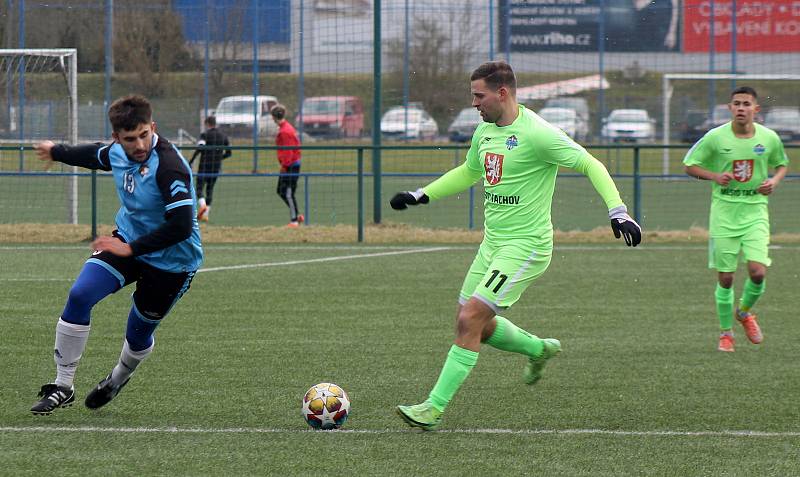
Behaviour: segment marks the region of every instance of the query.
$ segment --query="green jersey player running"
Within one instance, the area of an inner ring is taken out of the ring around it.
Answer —
[[[765,290],[766,267],[771,263],[768,253],[769,237],[768,197],[787,173],[788,160],[778,135],[771,130],[754,122],[754,116],[759,110],[756,91],[750,87],[742,86],[733,91],[728,105],[734,120],[711,130],[690,149],[683,162],[688,175],[713,182],[709,227],[709,267],[718,270],[718,282],[715,293],[716,307],[721,330],[718,351],[734,352],[732,325],[734,315],[742,325],[749,340],[755,344],[761,343],[763,336],[755,316],[750,310]],[[734,294],[732,286],[740,250],[750,276],[745,282],[739,305],[734,313]],[[772,177],[768,177],[769,167],[776,171]]]
[[[390,205],[399,211],[410,205],[424,204],[466,190],[482,177],[484,186],[485,222],[484,239],[468,272],[460,292],[455,343],[450,349],[439,377],[427,400],[420,404],[397,407],[398,413],[410,426],[430,430],[437,428],[444,410],[477,362],[481,343],[506,351],[522,354],[528,358],[524,375],[526,384],[534,384],[540,379],[546,362],[562,350],[558,339],[542,339],[518,327],[500,315],[518,300],[525,289],[544,273],[551,260],[553,237],[551,218],[551,206],[557,172],[560,166],[571,168],[588,176],[608,207],[613,231],[617,238],[623,236],[628,246],[637,246],[641,240],[641,228],[628,214],[614,183],[603,165],[565,134],[516,101],[516,80],[511,67],[503,62],[489,62],[478,67],[471,76],[472,106],[478,109],[484,121],[475,131],[465,162],[421,189],[395,194]]]

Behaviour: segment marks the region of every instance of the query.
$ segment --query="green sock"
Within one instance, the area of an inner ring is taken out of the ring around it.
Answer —
[[[477,361],[479,353],[459,347],[454,344],[451,348],[436,384],[430,393],[428,399],[437,410],[443,411],[469,374]]]
[[[732,328],[734,302],[734,293],[732,288],[723,288],[718,282],[715,293],[716,307],[720,324],[720,329],[724,331],[729,330]]]
[[[541,356],[543,349],[543,343],[541,339],[518,327],[504,317],[496,316],[496,327],[494,332],[485,343],[500,350],[523,354],[527,356],[537,358]]]
[[[750,310],[765,291],[765,280],[759,284],[753,283],[749,277],[745,282],[743,289],[743,293],[740,302],[739,309],[746,312]]]

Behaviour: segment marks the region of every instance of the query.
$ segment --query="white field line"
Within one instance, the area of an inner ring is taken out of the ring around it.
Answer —
[[[433,431],[438,434],[474,434],[497,435],[597,435],[627,437],[729,437],[758,438],[800,438],[800,431],[772,432],[747,430],[693,431],[673,431],[667,430],[637,431],[593,429],[454,429]],[[0,428],[0,432],[13,433],[49,433],[66,432],[89,433],[131,433],[200,434],[295,434],[313,432],[325,432],[308,429],[250,428],[201,428],[191,427],[187,428],[171,427],[106,427],[84,426],[67,427],[63,426],[7,426]],[[411,433],[415,430],[403,429],[368,429],[358,430],[343,429],[327,432],[349,434],[396,434]]]
[[[208,250],[244,251],[263,250],[357,250],[420,250],[420,247],[408,246],[374,246],[370,245],[360,246],[304,246],[273,244],[236,246],[228,245],[218,245],[210,244],[203,247]],[[89,250],[85,244],[81,246],[0,246],[0,251],[50,251]],[[644,244],[632,250],[641,251],[669,251],[673,250],[684,251],[693,250],[704,251],[708,249],[707,245],[650,245]],[[554,246],[555,251],[563,250],[588,251],[596,250],[603,251],[610,251],[627,249],[624,245],[558,245]],[[449,250],[477,250],[478,243],[471,245],[447,245],[442,247]],[[768,249],[777,250],[795,250],[800,249],[800,245],[794,244],[786,245],[770,245]]]
[[[431,248],[416,249],[384,252],[350,255],[327,257],[312,259],[298,260],[279,262],[273,262],[225,266],[206,268],[201,269],[196,273],[247,269],[281,266],[314,263],[329,262],[356,259],[408,254],[415,253],[423,253],[449,250],[449,247],[433,247]]]

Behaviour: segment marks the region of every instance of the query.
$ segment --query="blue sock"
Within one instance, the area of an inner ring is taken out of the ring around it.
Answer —
[[[86,262],[69,292],[69,296],[61,317],[66,322],[81,325],[89,325],[90,321],[91,310],[94,305],[107,296],[115,292],[121,288],[120,280],[108,270],[97,263]]]
[[[134,302],[131,308],[127,322],[126,339],[132,351],[141,351],[151,347],[153,343],[153,335],[161,320],[155,320],[147,319],[139,313]]]

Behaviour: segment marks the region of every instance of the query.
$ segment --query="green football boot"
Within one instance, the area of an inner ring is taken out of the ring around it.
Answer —
[[[404,406],[403,405],[397,406],[397,412],[404,421],[409,425],[427,431],[435,430],[440,424],[443,412],[435,408],[428,400],[424,402],[416,405]]]
[[[532,385],[536,383],[541,379],[543,370],[548,360],[552,358],[561,352],[561,345],[559,340],[553,338],[543,339],[543,349],[541,357],[536,358],[530,357],[524,372],[524,382],[529,385]]]

